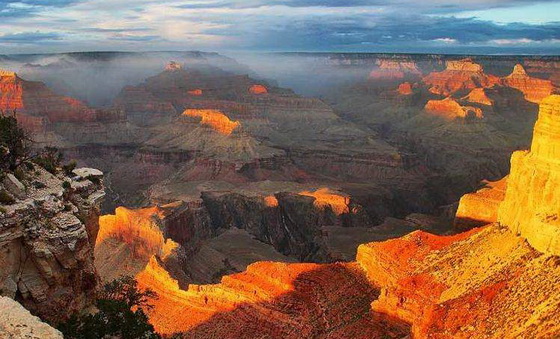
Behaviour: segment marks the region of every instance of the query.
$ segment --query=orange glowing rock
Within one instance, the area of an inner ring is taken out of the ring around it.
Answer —
[[[318,208],[331,208],[336,215],[340,215],[344,214],[349,213],[349,208],[350,198],[333,192],[328,188],[322,188],[314,192],[308,191],[304,191],[299,193],[300,195],[309,196],[315,198],[314,205]]]
[[[14,110],[19,110],[24,108],[23,99],[22,100],[23,92],[23,85],[17,78],[16,73],[0,70],[0,110],[6,112],[10,112]]]
[[[240,122],[231,120],[225,115],[221,112],[217,110],[203,109],[188,109],[184,111],[183,115],[191,117],[201,118],[201,124],[208,126],[217,132],[224,135],[231,135],[234,130],[241,125]]]
[[[498,219],[498,209],[505,197],[505,193],[507,186],[507,177],[503,179],[495,182],[488,182],[485,187],[474,193],[464,195],[460,200],[458,209],[456,213],[455,222],[455,228],[458,230],[465,230],[484,225],[496,222]]]
[[[405,83],[399,85],[398,90],[399,94],[404,95],[409,95],[413,94],[413,91],[412,86],[409,82],[405,82]]]
[[[397,321],[391,322],[377,318],[368,310],[370,301],[375,297],[375,289],[367,283],[356,264],[333,264],[327,265],[260,262],[250,265],[245,272],[223,277],[221,283],[214,285],[190,285],[188,290],[181,290],[177,282],[169,275],[156,258],[152,258],[146,268],[136,276],[141,288],[152,288],[160,297],[153,301],[154,308],[147,311],[149,319],[158,333],[165,336],[183,332],[185,337],[240,338],[297,338],[318,337],[327,332],[334,338],[359,337],[375,338],[390,334],[401,336],[408,334],[408,326]],[[318,316],[323,321],[316,321]]]
[[[483,104],[482,105],[492,106],[495,102],[489,98],[486,93],[486,89],[482,88],[475,88],[465,97],[462,99],[473,103]]]
[[[193,96],[202,96],[203,94],[203,90],[201,89],[196,89],[194,90],[187,91],[189,92],[187,93]]]
[[[250,87],[249,92],[256,95],[266,94],[268,93],[268,89],[265,86],[261,85],[254,85]]]
[[[462,90],[471,90],[479,87],[488,88],[501,83],[501,79],[495,76],[485,74],[481,65],[475,63],[470,59],[462,59],[464,60],[452,61],[447,61],[447,69],[441,72],[434,72],[423,78],[423,82],[430,86],[430,92],[440,95],[449,95]]]
[[[431,100],[426,104],[425,109],[426,112],[432,115],[439,116],[444,118],[450,120],[457,118],[462,118],[473,117],[481,120],[484,116],[482,111],[480,108],[468,106],[461,106],[457,101],[450,97],[442,100]]]
[[[266,196],[264,199],[265,205],[268,207],[278,207],[279,203],[277,199],[274,195],[269,195],[271,196]]]
[[[155,218],[163,216],[163,212],[160,208],[155,207],[137,210],[132,210],[122,207],[118,207],[114,215],[109,215],[101,216],[99,220],[100,227],[96,241],[96,249],[104,242],[110,239],[115,239],[128,245],[137,258],[149,257],[155,253],[159,253],[164,246],[164,239],[163,234],[156,222]]]
[[[124,115],[119,110],[102,110],[90,109],[82,102],[73,98],[61,96],[53,92],[44,84],[39,82],[25,81],[12,72],[0,71],[0,111],[9,114],[17,113],[18,121],[24,128],[31,132],[41,133],[46,132],[49,124],[61,122],[91,122],[100,120],[107,121],[115,121],[124,119]]]
[[[540,103],[545,98],[553,93],[555,88],[552,81],[531,77],[526,72],[523,66],[517,63],[512,73],[508,77],[504,78],[504,85],[520,90],[525,96],[525,100],[535,103]]]
[[[560,95],[552,95],[543,100],[540,105],[539,117],[534,129],[533,141],[530,152],[524,151],[514,152],[511,161],[511,171],[504,201],[500,206],[498,214],[498,221],[502,224],[508,226],[515,234],[519,234],[527,240],[531,246],[543,253],[554,255],[560,255]]]

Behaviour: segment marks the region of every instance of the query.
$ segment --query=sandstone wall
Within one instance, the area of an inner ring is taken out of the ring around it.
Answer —
[[[560,95],[553,95],[543,100],[540,107],[539,118],[535,127],[531,151],[516,152],[512,157],[511,166],[511,172],[504,202],[501,204],[498,215],[498,221],[502,224],[507,225],[514,233],[523,236],[536,249],[544,253],[560,255],[560,196],[558,188],[560,184]]]

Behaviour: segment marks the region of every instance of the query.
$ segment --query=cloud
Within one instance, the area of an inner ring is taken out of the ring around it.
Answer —
[[[62,40],[62,36],[57,33],[52,33],[30,32],[23,32],[21,33],[0,35],[0,44],[30,44],[48,41]]]
[[[492,8],[506,8],[524,13],[524,6],[540,3],[545,7],[560,4],[560,0],[531,1],[527,0],[393,0],[151,0],[22,0],[18,1],[0,1],[0,31],[6,36],[23,37],[12,41],[10,51],[18,52],[18,43],[28,46],[36,43],[38,51],[50,43],[64,49],[134,49],[169,50],[173,49],[240,50],[294,50],[317,51],[336,50],[345,51],[422,50],[436,46],[452,48],[470,48],[474,46],[505,48],[516,46],[548,46],[560,51],[560,22],[511,22],[504,24],[492,18],[502,10],[488,11]],[[465,14],[482,9],[493,15],[482,20]],[[532,10],[531,15],[538,15],[543,10]]]

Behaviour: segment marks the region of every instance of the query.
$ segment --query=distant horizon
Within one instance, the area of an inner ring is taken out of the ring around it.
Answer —
[[[253,54],[257,55],[276,54],[326,54],[340,54],[357,55],[362,54],[381,55],[385,54],[398,55],[432,55],[455,56],[511,56],[544,57],[556,57],[560,58],[560,53],[517,53],[511,52],[495,53],[487,52],[489,53],[447,52],[421,52],[377,51],[330,51],[326,50],[316,51],[292,51],[288,50],[284,51],[226,51],[198,50],[195,49],[191,50],[139,50],[135,51],[129,50],[78,50],[74,51],[46,52],[9,53],[0,53],[0,56],[22,56],[45,55],[79,54],[102,53],[112,53],[116,54],[121,53],[173,53],[193,53],[216,54],[224,56],[228,56],[228,54]]]

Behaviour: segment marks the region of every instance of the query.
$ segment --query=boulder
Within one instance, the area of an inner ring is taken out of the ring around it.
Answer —
[[[26,189],[24,185],[12,174],[7,174],[3,182],[4,185],[6,189],[16,197],[19,199],[25,199],[26,195]]]
[[[77,169],[74,169],[72,173],[78,177],[82,178],[83,179],[90,177],[100,178],[103,177],[103,172],[99,170],[91,168],[81,168]]]

